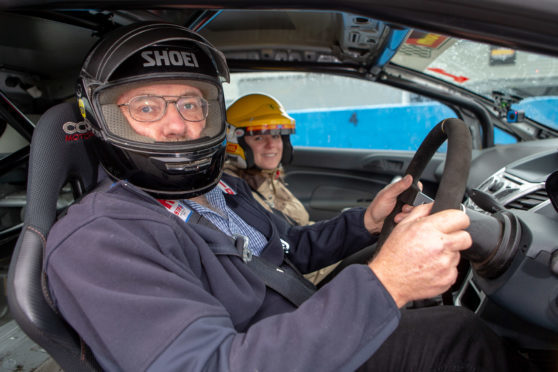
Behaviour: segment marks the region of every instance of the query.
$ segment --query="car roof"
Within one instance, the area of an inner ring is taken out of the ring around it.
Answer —
[[[90,1],[22,0],[0,0],[0,10],[43,13],[64,10],[82,10],[84,20],[87,10],[103,9],[108,12],[116,10],[129,11],[130,19],[145,17],[154,17],[164,14],[163,8],[178,10],[184,14],[182,21],[188,22],[199,16],[199,10],[237,9],[268,10],[293,9],[322,10],[336,10],[379,19],[395,24],[442,33],[451,36],[467,38],[514,47],[546,53],[558,53],[558,46],[555,41],[558,36],[558,27],[556,21],[558,17],[558,8],[553,0],[532,0],[527,2],[522,0],[432,0],[426,1],[390,0],[326,0],[322,1],[308,0],[206,0],[108,1],[104,0]],[[141,13],[142,9],[156,9],[150,15]],[[63,21],[71,23],[71,16]],[[94,23],[92,16],[88,21]],[[75,22],[81,17],[75,16]],[[119,22],[116,18],[110,22]],[[267,28],[269,24],[261,24]]]
[[[558,56],[558,7],[550,0],[519,1],[515,0],[434,0],[417,2],[404,0],[348,0],[342,1],[288,0],[230,0],[94,1],[0,0],[0,74],[8,74],[11,79],[0,79],[0,90],[7,92],[17,99],[17,91],[9,92],[13,85],[33,86],[35,81],[39,81],[50,102],[72,96],[76,76],[87,52],[100,36],[118,26],[146,20],[161,20],[181,24],[198,31],[225,54],[232,70],[237,71],[279,67],[292,70],[335,71],[339,73],[374,73],[375,68],[381,68],[394,54],[398,44],[410,29],[418,29],[510,47]]]

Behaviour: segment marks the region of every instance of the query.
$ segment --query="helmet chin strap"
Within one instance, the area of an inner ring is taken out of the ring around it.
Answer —
[[[293,153],[294,151],[292,145],[290,141],[290,135],[282,135],[281,137],[283,144],[283,150],[281,160],[279,166],[282,165],[280,164],[286,165],[290,164],[293,158]]]

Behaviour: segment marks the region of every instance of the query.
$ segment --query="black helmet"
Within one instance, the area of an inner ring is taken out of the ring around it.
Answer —
[[[229,82],[229,72],[224,55],[199,35],[183,27],[173,24],[149,22],[123,27],[111,32],[93,48],[86,58],[80,73],[77,89],[78,102],[82,115],[91,127],[99,143],[95,147],[101,163],[110,176],[116,179],[125,179],[158,198],[180,199],[193,197],[207,192],[217,184],[221,176],[225,153],[225,106],[221,82]],[[120,96],[131,89],[153,84],[170,83],[189,85],[199,89],[209,103],[206,123],[199,139],[176,142],[158,142],[135,132],[129,124],[117,102]]]

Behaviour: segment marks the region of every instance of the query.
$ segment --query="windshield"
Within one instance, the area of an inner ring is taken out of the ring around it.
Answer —
[[[511,108],[533,120],[558,130],[558,113],[556,109],[558,102],[558,59],[552,57],[464,40],[423,32],[413,31],[405,42],[399,49],[391,62],[441,79],[471,91],[481,96],[511,105]]]

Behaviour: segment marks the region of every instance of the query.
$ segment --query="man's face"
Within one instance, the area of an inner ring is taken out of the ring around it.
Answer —
[[[134,97],[143,96],[159,96],[165,98],[167,102],[166,111],[162,117],[155,121],[138,121],[131,116],[129,106],[120,106],[122,112],[134,130],[139,134],[157,141],[170,142],[192,140],[199,138],[206,124],[206,120],[196,121],[189,121],[183,118],[177,109],[176,104],[172,102],[177,100],[177,97],[203,97],[201,91],[194,87],[183,84],[163,84],[160,83],[131,89],[120,96],[117,102],[118,105],[128,104]],[[149,108],[141,108],[146,110]]]
[[[282,158],[283,142],[280,135],[274,135],[269,134],[265,135],[261,135],[245,136],[245,140],[252,150],[254,157],[254,162],[259,168],[268,170],[277,168]]]

